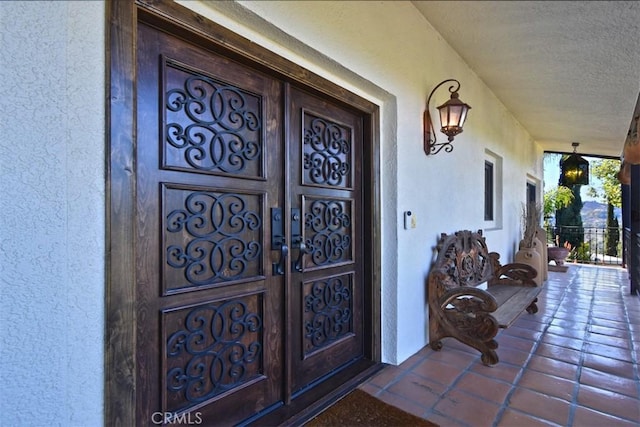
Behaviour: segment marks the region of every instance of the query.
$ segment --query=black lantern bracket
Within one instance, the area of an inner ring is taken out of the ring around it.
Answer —
[[[452,141],[456,135],[462,132],[467,113],[471,107],[459,99],[458,92],[460,88],[460,83],[455,79],[448,79],[441,82],[432,90],[427,99],[423,120],[424,144],[424,150],[427,155],[434,155],[443,150],[450,153],[453,149]],[[438,144],[429,109],[429,105],[432,97],[436,90],[447,83],[452,83],[448,89],[451,94],[450,99],[442,105],[438,107],[441,125],[441,132],[448,136],[448,141],[439,143]]]

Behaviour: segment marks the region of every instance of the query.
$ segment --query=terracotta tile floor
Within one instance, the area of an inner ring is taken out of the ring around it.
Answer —
[[[477,351],[450,338],[445,339],[443,349],[437,353],[426,346],[399,366],[388,366],[360,387],[364,390],[393,405],[446,427],[453,426],[599,426],[640,426],[640,297],[629,296],[629,280],[625,269],[588,266],[572,264],[566,273],[551,272],[539,299],[539,311],[536,315],[523,314],[510,329],[501,330],[497,337],[500,362],[492,367],[483,366]]]

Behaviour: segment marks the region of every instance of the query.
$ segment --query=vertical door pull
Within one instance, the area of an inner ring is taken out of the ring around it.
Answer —
[[[299,245],[299,254],[297,259],[294,264],[294,269],[299,272],[303,272],[303,259],[305,254],[311,253],[311,250],[307,247],[305,243],[301,242]]]
[[[297,208],[293,208],[291,211],[291,230],[292,236],[291,241],[292,249],[299,249],[299,253],[297,259],[293,263],[293,269],[299,272],[303,272],[303,259],[305,254],[310,252],[304,242],[304,238],[302,234],[301,210]]]
[[[284,225],[281,208],[271,208],[271,250],[280,250],[280,261],[272,263],[273,275],[285,275],[285,264],[289,251],[284,233]]]
[[[288,246],[283,242],[280,247],[280,258],[279,262],[274,262],[272,265],[273,271],[273,275],[284,275],[285,273],[284,269],[287,256],[289,251]]]

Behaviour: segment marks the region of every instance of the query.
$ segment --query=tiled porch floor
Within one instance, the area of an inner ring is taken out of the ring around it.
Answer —
[[[549,272],[549,278],[539,298],[539,313],[532,315],[524,313],[513,326],[500,332],[497,337],[500,362],[492,367],[483,366],[477,351],[449,338],[443,341],[443,349],[437,353],[427,346],[398,366],[388,366],[360,387],[386,402],[446,427],[453,426],[640,426],[640,297],[629,296],[629,280],[625,269],[573,265],[567,273]]]

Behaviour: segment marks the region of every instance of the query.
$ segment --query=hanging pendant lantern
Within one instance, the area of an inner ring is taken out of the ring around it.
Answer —
[[[575,142],[571,144],[574,148],[573,153],[560,162],[561,173],[560,176],[560,184],[564,186],[570,187],[574,185],[589,185],[589,162],[578,155],[576,151],[579,143]]]

